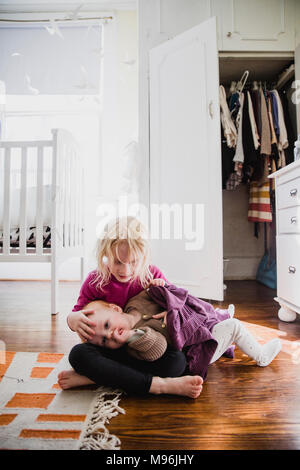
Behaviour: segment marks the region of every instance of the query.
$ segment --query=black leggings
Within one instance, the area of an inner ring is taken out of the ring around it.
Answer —
[[[139,360],[132,357],[128,354],[125,347],[113,350],[104,348],[90,343],[82,343],[74,346],[69,355],[69,362],[76,372],[81,375],[87,377],[99,386],[103,385],[114,388],[119,388],[130,394],[144,395],[148,393],[151,385],[153,376],[168,377],[175,377],[183,375],[187,365],[185,356],[182,352],[173,350],[168,348],[163,356],[158,360],[151,362]]]

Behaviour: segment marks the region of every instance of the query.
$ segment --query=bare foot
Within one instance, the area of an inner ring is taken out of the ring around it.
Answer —
[[[183,377],[167,378],[154,377],[150,389],[150,393],[159,394],[172,394],[184,396],[187,396],[191,398],[197,398],[200,394],[202,390],[203,379],[199,376],[181,376]]]
[[[86,377],[81,375],[80,375],[75,372],[75,370],[71,369],[72,370],[67,370],[63,371],[58,374],[58,382],[59,386],[63,389],[67,389],[80,386],[93,384],[95,383]]]

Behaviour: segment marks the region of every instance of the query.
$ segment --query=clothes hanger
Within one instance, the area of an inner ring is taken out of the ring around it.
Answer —
[[[247,69],[243,74],[239,82],[238,82],[236,87],[236,91],[240,93],[242,92],[245,85],[249,76],[249,72]]]
[[[253,81],[253,90],[258,90],[258,82],[257,81]]]

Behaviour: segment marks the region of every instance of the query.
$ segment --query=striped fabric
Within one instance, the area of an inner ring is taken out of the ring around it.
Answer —
[[[267,182],[260,186],[257,182],[251,182],[250,185],[249,208],[248,211],[248,221],[253,222],[272,222],[272,214],[270,200],[270,184],[268,180]]]

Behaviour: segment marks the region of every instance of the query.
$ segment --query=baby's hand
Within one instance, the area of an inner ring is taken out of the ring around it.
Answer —
[[[166,311],[164,311],[158,314],[153,315],[152,318],[158,319],[162,319],[163,317],[163,323],[166,324],[167,324],[167,314],[168,312]]]
[[[165,281],[164,279],[156,278],[158,279],[154,279],[150,281],[149,286],[152,285],[156,286],[160,286],[164,287],[165,285]]]
[[[91,328],[96,327],[95,323],[88,319],[88,315],[95,312],[91,309],[86,309],[88,310],[83,310],[75,312],[71,312],[68,316],[68,323],[70,328],[78,334],[82,341],[86,341],[90,340],[96,332]]]

